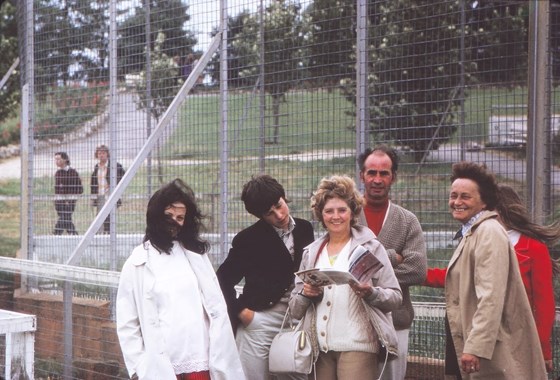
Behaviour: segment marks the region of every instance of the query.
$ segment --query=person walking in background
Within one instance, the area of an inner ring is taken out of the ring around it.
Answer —
[[[299,319],[305,315],[304,326],[311,340],[316,361],[315,377],[322,380],[339,380],[376,379],[378,371],[382,372],[389,354],[393,357],[397,355],[397,339],[390,312],[398,308],[402,300],[402,294],[387,253],[370,229],[357,223],[357,217],[361,211],[363,200],[350,176],[334,176],[322,179],[311,200],[311,205],[315,217],[328,232],[305,249],[300,270],[315,268],[332,268],[347,272],[354,253],[365,249],[375,256],[381,267],[366,276],[365,282],[342,285],[318,286],[306,283],[297,277],[290,301],[290,310],[292,317]],[[378,355],[386,359],[378,366]],[[385,355],[380,355],[383,346]]]
[[[110,180],[111,176],[110,169],[110,157],[109,148],[103,144],[96,147],[96,148],[94,157],[98,160],[91,175],[90,189],[93,196],[92,205],[97,208],[97,214],[102,209],[109,195],[110,189]],[[121,180],[125,173],[122,165],[118,162],[116,163],[117,171],[117,184]],[[110,218],[108,215],[103,224],[103,233],[110,233]],[[121,199],[116,203],[118,208],[121,204]]]
[[[493,174],[485,166],[470,162],[461,162],[453,164],[448,204],[453,218],[462,224],[460,241],[448,264],[445,280],[446,326],[446,374],[460,378],[481,379],[535,380],[547,378],[536,326],[521,276],[516,256],[507,234],[499,220],[498,213],[494,211],[498,204],[498,187]]]
[[[135,248],[123,266],[120,278],[116,303],[117,333],[128,372],[132,379],[149,380],[244,380],[244,376],[227,312],[227,307],[219,286],[214,269],[207,255],[209,244],[200,237],[203,216],[195,200],[194,191],[179,178],[157,190],[149,201],[146,214],[146,230],[142,244]]]
[[[422,285],[425,279],[427,266],[426,244],[421,226],[417,218],[413,213],[390,201],[390,192],[392,184],[396,182],[399,161],[396,151],[386,145],[380,145],[373,148],[366,149],[358,158],[358,163],[360,170],[360,178],[364,186],[364,192],[365,204],[359,220],[360,224],[368,226],[375,234],[387,252],[390,261],[400,285],[403,297],[402,305],[392,312],[393,322],[397,332],[399,352],[398,358],[389,363],[381,378],[385,380],[403,380],[406,374],[408,343],[409,332],[414,316],[409,287],[415,285]]]
[[[55,162],[58,169],[55,173],[55,199],[54,203],[58,218],[54,228],[54,235],[61,235],[65,230],[70,235],[78,235],[72,220],[72,216],[75,209],[78,194],[83,194],[83,187],[80,176],[76,170],[70,166],[70,160],[67,152],[56,152],[54,156]]]
[[[501,224],[506,228],[510,242],[514,247],[522,278],[536,324],[544,360],[547,371],[551,372],[553,368],[551,336],[555,317],[555,307],[553,283],[553,275],[559,272],[558,263],[552,260],[547,245],[556,243],[560,238],[560,226],[559,222],[546,226],[542,226],[533,222],[525,205],[515,190],[507,185],[499,184],[498,189],[498,202],[496,208]],[[447,269],[443,268],[429,268],[425,285],[433,287],[444,287]]]
[[[277,180],[268,175],[253,176],[243,187],[241,198],[247,211],[259,219],[256,223],[241,231],[234,237],[228,256],[216,272],[228,306],[231,322],[236,334],[236,341],[245,373],[249,380],[269,380],[268,359],[269,350],[273,339],[280,329],[288,304],[289,297],[294,285],[294,273],[298,270],[301,260],[303,248],[314,240],[313,228],[308,221],[291,217],[284,188]],[[235,287],[243,278],[245,281],[241,295],[237,299]],[[305,375],[284,375],[277,378],[307,379]]]

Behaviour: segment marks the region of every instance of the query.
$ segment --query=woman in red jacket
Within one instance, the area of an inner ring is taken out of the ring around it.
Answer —
[[[521,199],[512,187],[505,185],[499,185],[499,202],[496,209],[514,247],[518,260],[523,281],[534,316],[540,340],[546,367],[549,372],[553,370],[551,336],[555,315],[555,306],[553,286],[553,276],[560,272],[558,263],[551,258],[547,245],[551,245],[560,240],[560,226],[559,222],[546,226],[542,226],[531,221],[528,211]],[[432,287],[444,287],[447,268],[429,268],[427,274],[425,285]]]

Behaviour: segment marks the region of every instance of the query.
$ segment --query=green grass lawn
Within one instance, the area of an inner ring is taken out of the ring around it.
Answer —
[[[265,144],[267,154],[291,154],[318,148],[327,149],[352,148],[355,144],[355,133],[348,128],[355,124],[354,117],[347,113],[352,110],[352,105],[343,98],[338,91],[307,91],[288,94],[280,109],[279,144],[269,144],[273,137],[272,130],[272,114],[269,103],[265,113],[266,132],[262,133],[260,129],[260,110],[258,104],[258,97],[251,93],[233,93],[229,95],[228,110],[229,114],[227,141],[231,157],[254,156],[258,155],[260,147]],[[218,96],[196,96],[187,99],[179,116],[178,126],[169,140],[170,144],[162,150],[169,152],[170,156],[202,159],[217,158],[219,154],[220,124],[220,100]]]
[[[20,204],[19,200],[0,200],[0,256],[15,257],[15,255],[20,246]]]

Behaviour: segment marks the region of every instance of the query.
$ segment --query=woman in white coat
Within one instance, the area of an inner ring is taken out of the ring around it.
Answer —
[[[176,179],[158,190],[149,201],[146,215],[147,225],[143,244],[135,248],[123,266],[117,296],[117,331],[127,370],[132,379],[149,380],[236,380],[244,378],[225,304],[212,264],[205,253],[209,247],[208,243],[200,238],[203,217],[196,203],[193,191],[180,180]]]

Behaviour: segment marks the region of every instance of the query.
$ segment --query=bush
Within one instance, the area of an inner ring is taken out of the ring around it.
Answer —
[[[65,134],[69,133],[77,129],[85,122],[98,115],[105,107],[107,102],[106,98],[107,84],[103,83],[91,83],[86,86],[76,85],[50,88],[46,93],[49,94],[43,99],[38,101],[37,108],[34,135],[37,139],[43,140],[48,139],[56,139],[63,140]]]
[[[0,125],[0,146],[6,146],[12,144],[19,144],[20,140],[20,127],[19,117],[14,117],[4,121]]]

